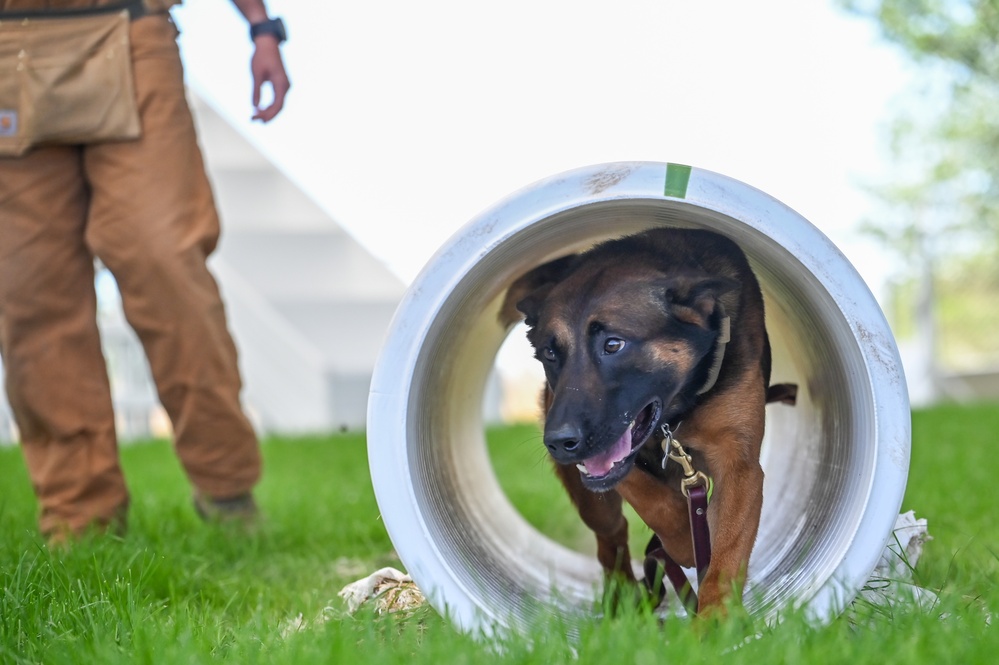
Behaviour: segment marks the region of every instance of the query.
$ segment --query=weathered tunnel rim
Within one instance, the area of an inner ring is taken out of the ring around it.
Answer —
[[[834,617],[852,600],[866,581],[887,543],[904,494],[910,443],[909,404],[897,349],[879,306],[855,269],[829,240],[800,215],[764,193],[738,181],[708,171],[664,163],[632,162],[585,167],[532,184],[482,213],[455,234],[418,275],[396,311],[372,378],[368,412],[368,446],[371,477],[382,517],[399,557],[434,606],[464,631],[487,632],[523,626],[553,605],[567,612],[588,611],[601,579],[595,560],[554,543],[525,522],[499,488],[485,449],[482,404],[495,355],[507,334],[495,316],[504,291],[515,278],[537,264],[604,239],[659,225],[707,228],[728,235],[746,251],[763,285],[775,362],[774,381],[799,383],[799,405],[769,407],[762,463],[767,474],[763,521],[750,569],[749,608],[768,617],[789,604],[802,605],[819,621]]]

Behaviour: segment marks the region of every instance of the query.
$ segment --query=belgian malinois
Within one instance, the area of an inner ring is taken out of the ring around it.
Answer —
[[[733,591],[740,596],[760,519],[764,475],[759,460],[767,400],[793,402],[794,386],[770,386],[771,356],[760,287],[743,252],[731,239],[707,230],[659,228],[597,245],[588,251],[556,259],[524,274],[508,289],[500,317],[507,325],[525,317],[529,339],[545,371],[543,440],[561,479],[585,524],[596,534],[598,560],[607,574],[634,581],[622,500],[627,501],[661,541],[666,553],[684,568],[695,565],[690,521],[677,463],[664,464],[661,442],[667,425],[683,443],[697,468],[712,478],[713,490],[708,509],[711,559],[698,588],[699,613],[721,608]]]

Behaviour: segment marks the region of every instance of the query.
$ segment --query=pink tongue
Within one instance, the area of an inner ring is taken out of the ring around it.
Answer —
[[[585,467],[587,472],[590,476],[599,477],[607,475],[610,471],[615,463],[625,458],[631,452],[632,440],[632,432],[630,426],[619,440],[605,453],[590,458],[583,461]]]

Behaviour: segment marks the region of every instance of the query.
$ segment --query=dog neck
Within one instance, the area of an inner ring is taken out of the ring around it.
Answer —
[[[671,405],[673,409],[667,409],[670,413],[663,422],[675,431],[683,419],[697,403],[697,398],[710,391],[716,385],[724,361],[726,348],[731,339],[731,324],[730,317],[722,313],[719,323],[718,336],[710,353],[714,354],[711,365],[708,370],[704,383],[695,391],[691,392],[693,388],[685,387],[673,401]]]

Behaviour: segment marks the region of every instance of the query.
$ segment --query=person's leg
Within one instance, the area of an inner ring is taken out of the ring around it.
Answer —
[[[97,327],[93,258],[83,242],[88,194],[82,175],[79,148],[41,148],[19,158],[0,160],[0,338],[8,397],[19,431],[27,468],[41,506],[40,527],[43,533],[56,537],[123,520],[129,498],[119,465],[109,384]]]
[[[87,242],[117,279],[127,320],[136,331],[144,347],[161,400],[173,424],[177,454],[197,493],[220,500],[248,494],[259,478],[261,466],[257,437],[241,408],[239,396],[241,388],[236,349],[229,332],[218,288],[205,263],[218,238],[219,223],[186,99],[175,28],[165,16],[150,16],[133,22],[131,32],[136,89],[144,133],[140,140],[89,147],[85,153],[85,169],[93,188]]]

